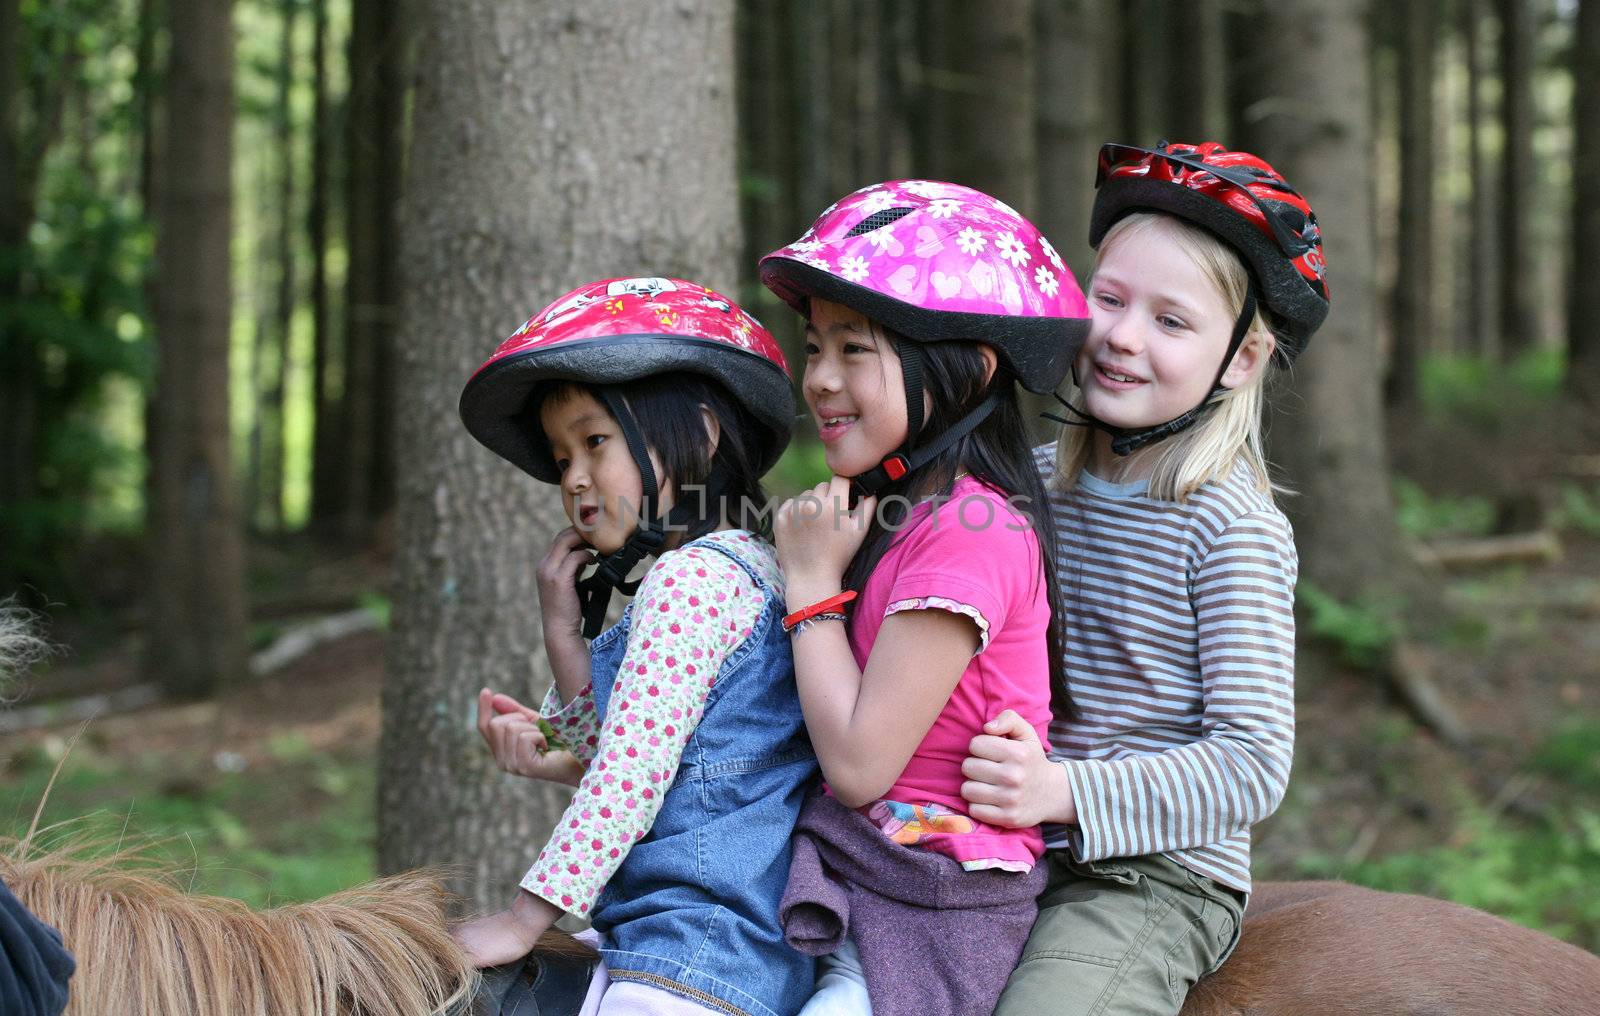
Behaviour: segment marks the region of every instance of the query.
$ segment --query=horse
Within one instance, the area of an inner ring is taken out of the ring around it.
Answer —
[[[449,895],[436,875],[420,872],[383,879],[311,902],[255,912],[238,901],[184,892],[173,875],[149,864],[126,868],[126,856],[95,856],[72,846],[41,851],[13,841],[0,844],[0,876],[40,918],[60,930],[79,960],[67,1016],[127,1013],[197,1016],[576,1016],[595,963],[595,954],[562,932],[549,932],[523,961],[479,974],[449,936]],[[1474,909],[1426,897],[1383,892],[1337,882],[1262,882],[1249,903],[1239,946],[1225,964],[1190,990],[1181,1016],[1594,1016],[1600,1012],[1600,956]]]

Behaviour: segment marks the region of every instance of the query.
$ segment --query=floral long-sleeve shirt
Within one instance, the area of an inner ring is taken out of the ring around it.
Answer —
[[[686,547],[663,554],[642,581],[631,608],[632,628],[604,717],[598,713],[591,685],[564,706],[553,687],[540,711],[587,770],[571,802],[521,886],[570,913],[583,916],[624,861],[633,843],[644,837],[653,824],[724,660],[749,636],[765,605],[765,594],[741,567],[706,544],[714,542],[752,566],[772,588],[782,590],[782,578],[772,547],[745,531],[731,530],[711,534]]]

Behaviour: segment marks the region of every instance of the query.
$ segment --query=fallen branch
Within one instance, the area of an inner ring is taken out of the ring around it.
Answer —
[[[1394,644],[1385,667],[1390,685],[1416,719],[1453,749],[1462,750],[1471,745],[1471,731],[1457,715],[1435,683],[1425,650],[1411,640],[1401,639]]]
[[[1424,567],[1449,570],[1517,564],[1548,564],[1561,557],[1561,543],[1553,531],[1540,530],[1498,536],[1431,541],[1412,545],[1412,555]]]
[[[80,722],[103,714],[117,715],[153,704],[161,699],[161,689],[153,684],[140,684],[111,692],[91,695],[62,702],[53,702],[0,713],[0,733],[11,733],[23,730]]]
[[[263,676],[285,667],[322,645],[356,633],[379,628],[381,621],[373,611],[362,608],[323,618],[289,629],[265,649],[253,655],[249,664],[251,673],[256,676]]]

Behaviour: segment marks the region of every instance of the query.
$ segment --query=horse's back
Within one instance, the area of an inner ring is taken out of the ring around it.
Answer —
[[[1549,936],[1467,907],[1426,897],[1382,892],[1338,882],[1294,882],[1258,884],[1247,911],[1241,943],[1223,968],[1194,987],[1182,1016],[1379,1016],[1595,1016],[1600,1013],[1600,957]]]

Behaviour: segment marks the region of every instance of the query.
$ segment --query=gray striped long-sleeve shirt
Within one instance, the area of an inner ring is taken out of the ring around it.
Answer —
[[[1267,494],[1255,489],[1249,468],[1241,466],[1225,481],[1208,483],[1182,504],[1150,498],[1143,482],[1116,485],[1084,473],[1074,490],[1051,493],[1050,505],[1059,545],[1056,558],[1065,627],[1065,671],[1078,716],[1051,724],[1052,757],[1064,762],[1074,794],[1079,824],[1044,829],[1050,847],[1069,847],[1080,861],[1163,853],[1191,870],[1242,891],[1250,891],[1250,826],[1272,813],[1281,801],[1290,773],[1293,744],[1294,592],[1298,563],[1289,523]],[[1055,447],[1036,448],[1036,463],[1047,478],[1053,473]]]

